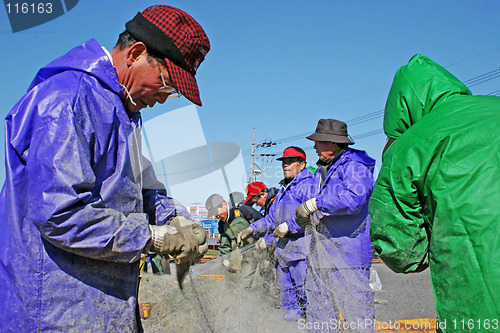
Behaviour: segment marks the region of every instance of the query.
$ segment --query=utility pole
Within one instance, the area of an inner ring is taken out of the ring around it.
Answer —
[[[253,128],[252,141],[251,157],[250,176],[249,182],[251,182],[255,181],[255,174],[257,174],[257,170],[255,170],[255,160],[260,157],[271,157],[277,155],[275,154],[255,154],[255,151],[259,148],[263,147],[267,148],[272,146],[276,146],[276,142],[267,141],[260,143],[256,143],[255,140],[255,128]]]
[[[251,157],[251,164],[250,171],[251,169],[250,178],[250,182],[253,182],[254,176],[254,161],[255,143],[255,128],[253,128],[252,140]]]

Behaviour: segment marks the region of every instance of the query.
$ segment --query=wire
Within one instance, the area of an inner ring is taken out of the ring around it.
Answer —
[[[478,85],[492,80],[500,77],[500,68],[492,71],[482,74],[470,79],[463,81],[464,84],[470,87]],[[384,109],[382,109],[377,111],[369,113],[347,121],[346,122],[347,125],[352,126],[356,125],[379,118],[384,116]],[[302,139],[310,133],[310,131],[279,139],[275,141],[281,144]],[[381,128],[376,130],[362,133],[352,138],[359,139],[368,137],[379,134],[384,131]],[[241,152],[243,156],[247,156],[251,153],[251,149],[247,149]],[[487,95],[500,96],[500,90],[496,90]]]
[[[382,117],[384,113],[383,109],[376,111],[356,118],[346,121],[346,124],[352,126],[356,125],[372,120]],[[277,142],[284,143],[286,142],[304,138],[306,135],[310,133],[310,131],[302,133],[293,136],[284,138],[282,139],[276,140]]]
[[[475,86],[494,79],[500,77],[500,69],[497,69],[497,70],[489,72],[479,76],[463,82],[466,85],[470,87]]]
[[[372,136],[377,135],[384,133],[383,128],[379,128],[379,129],[364,133],[363,133],[359,135],[353,136],[353,140],[355,140]],[[309,151],[314,149],[314,146],[310,146],[304,149],[305,151]]]
[[[496,70],[491,71],[487,73],[483,74],[471,79],[463,81],[464,84],[468,84],[487,76],[493,75],[494,74],[500,72],[500,69],[496,69]]]
[[[349,125],[355,125],[371,120],[378,118],[383,116],[385,110],[379,110],[363,116],[358,117],[346,122]],[[383,128],[378,129],[366,132],[353,136],[354,140],[364,139],[365,138],[384,133]],[[303,133],[277,140],[281,144],[288,142],[297,140],[302,139],[311,132],[305,132]],[[500,89],[487,94],[489,96],[500,96]],[[243,157],[248,155],[246,152],[250,150],[246,150],[242,152]],[[312,150],[313,146],[309,147],[304,150]]]

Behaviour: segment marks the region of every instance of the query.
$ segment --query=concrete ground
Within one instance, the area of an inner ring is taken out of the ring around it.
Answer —
[[[403,274],[399,274],[392,272],[384,263],[376,263],[371,266],[377,271],[382,284],[382,290],[375,293],[375,300],[376,320],[386,322],[400,320],[423,318],[437,318],[434,303],[429,270],[428,269],[421,273]]]

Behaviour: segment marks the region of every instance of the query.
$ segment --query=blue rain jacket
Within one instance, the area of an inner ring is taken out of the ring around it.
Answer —
[[[275,203],[271,207],[269,214],[263,218],[253,222],[250,226],[254,231],[254,237],[265,234],[272,233],[275,227],[283,223],[288,223],[289,232],[284,239],[276,238],[276,257],[278,264],[282,267],[288,267],[291,262],[306,259],[309,250],[310,242],[310,236],[305,236],[303,229],[296,224],[295,219],[295,212],[297,207],[303,202],[311,198],[313,174],[307,169],[303,169],[287,186],[283,186],[276,195]]]
[[[148,221],[162,223],[182,211],[182,216],[189,213],[175,203],[157,183],[156,190],[144,190],[142,184],[155,178],[135,172],[131,165],[145,162],[127,144],[138,139],[134,132],[141,114],[129,117],[122,104],[123,96],[115,69],[107,55],[95,40],[90,40],[40,70],[26,93],[6,117],[6,180],[0,195],[0,332],[137,332],[141,327],[136,315],[140,255],[150,238]],[[149,215],[143,212],[146,206]]]
[[[270,211],[271,206],[274,204],[276,196],[279,190],[274,187],[270,187],[272,188],[269,188],[268,196],[266,200],[265,208],[262,208],[260,211],[263,216],[266,216]],[[271,232],[263,237],[265,241],[267,246],[273,246],[275,239],[274,241],[274,236],[272,232]]]
[[[326,260],[322,258],[313,258],[309,260],[310,264],[319,268],[371,268],[372,245],[370,241],[370,225],[368,215],[368,204],[373,188],[374,182],[373,175],[375,160],[370,157],[363,151],[350,148],[330,168],[327,173],[323,184],[321,184],[321,172],[314,173],[314,194],[319,211],[314,213],[313,219],[319,219],[318,232],[323,236],[319,238],[322,242],[321,246],[333,260]],[[318,254],[314,250],[310,255],[314,256]]]

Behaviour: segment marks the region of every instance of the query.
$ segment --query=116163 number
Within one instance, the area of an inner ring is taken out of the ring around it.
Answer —
[[[51,14],[53,10],[53,6],[51,2],[34,4],[36,3],[17,3],[19,2],[11,3],[10,2],[5,4],[8,14]]]
[[[488,330],[497,331],[499,327],[499,319],[463,319],[459,320],[455,319],[452,322],[453,329],[462,330],[466,329],[473,330],[477,329],[478,330],[483,329]]]

